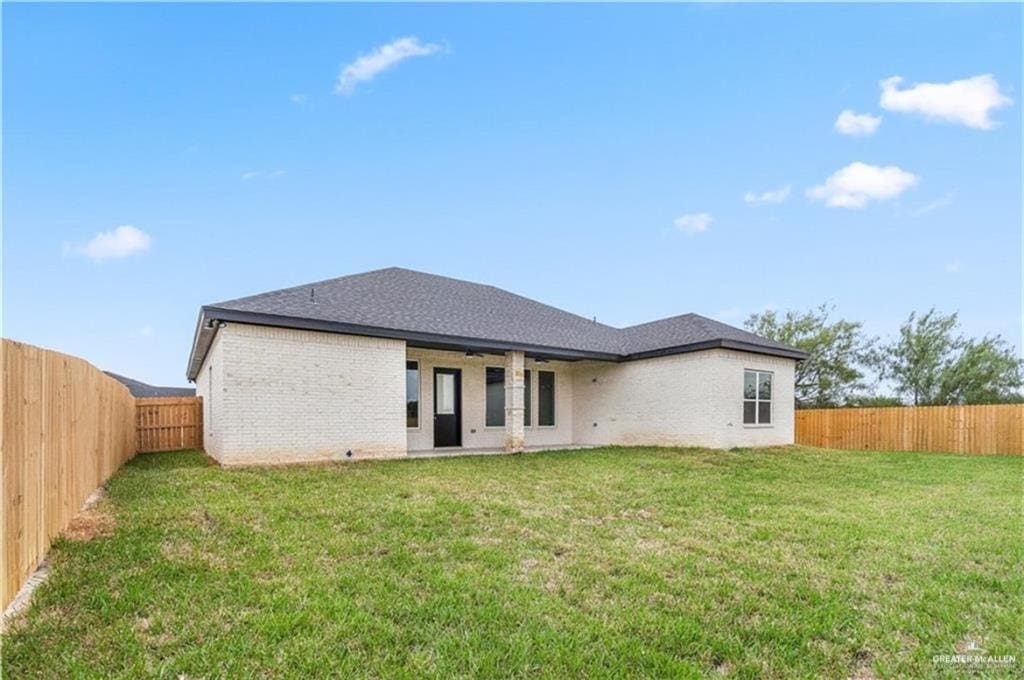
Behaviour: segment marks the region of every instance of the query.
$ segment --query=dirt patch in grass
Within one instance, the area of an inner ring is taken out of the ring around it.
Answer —
[[[226,570],[230,563],[227,556],[217,551],[215,547],[197,545],[187,540],[181,539],[179,540],[169,540],[162,543],[160,547],[161,555],[170,562],[178,564],[202,564],[212,569],[221,570]]]
[[[877,676],[874,672],[872,665],[873,656],[870,651],[861,649],[857,651],[854,656],[854,663],[852,672],[850,676],[850,680],[876,680]]]
[[[84,510],[73,519],[63,534],[66,539],[76,542],[86,542],[98,538],[103,538],[113,536],[116,529],[116,520],[107,504],[100,502]]]

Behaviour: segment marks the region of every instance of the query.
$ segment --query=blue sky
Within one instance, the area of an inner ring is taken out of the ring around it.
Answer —
[[[617,326],[693,311],[735,324],[764,307],[806,309],[827,301],[877,335],[891,334],[911,310],[959,311],[968,333],[996,333],[1021,346],[1021,6],[682,5],[372,6],[344,5],[3,5],[3,335],[82,356],[102,367],[158,384],[181,384],[199,305],[392,264],[492,284]],[[835,129],[844,109],[848,133]]]

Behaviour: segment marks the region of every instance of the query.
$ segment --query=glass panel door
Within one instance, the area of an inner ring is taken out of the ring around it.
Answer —
[[[439,373],[435,375],[437,399],[437,408],[436,413],[439,415],[450,415],[455,413],[455,376],[449,373]]]

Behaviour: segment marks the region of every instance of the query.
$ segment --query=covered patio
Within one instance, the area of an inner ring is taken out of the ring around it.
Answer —
[[[523,351],[485,352],[473,350],[455,351],[408,346],[406,354],[406,418],[408,455],[480,455],[573,447],[573,363],[530,356]]]

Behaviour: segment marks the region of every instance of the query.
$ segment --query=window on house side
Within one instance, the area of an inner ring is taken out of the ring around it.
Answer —
[[[505,423],[505,400],[504,369],[496,367],[486,367],[486,407],[485,426],[490,427],[503,427]]]
[[[555,373],[548,371],[538,371],[538,383],[539,403],[538,424],[542,427],[555,426]]]
[[[418,362],[414,361],[407,361],[406,370],[406,402],[407,428],[415,428],[419,427],[419,370]]]
[[[528,427],[531,426],[531,370],[524,370],[524,426]]]
[[[764,371],[744,370],[743,423],[760,425],[771,424],[772,420],[772,385],[773,373]]]

